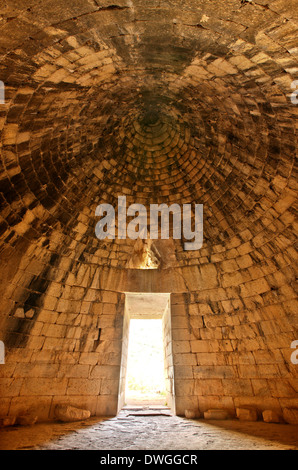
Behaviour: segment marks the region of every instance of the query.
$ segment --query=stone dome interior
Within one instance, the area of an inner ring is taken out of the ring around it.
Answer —
[[[184,341],[176,334],[177,350],[189,355],[195,389],[180,393],[182,411],[188,400],[198,400],[202,409],[215,404],[210,379],[215,381],[221,406],[244,402],[262,407],[265,396],[276,410],[297,402],[297,369],[289,363],[290,345],[297,335],[297,304],[295,288],[297,265],[297,106],[290,101],[293,81],[298,77],[297,10],[296,0],[198,0],[118,0],[115,4],[105,0],[4,0],[0,7],[0,78],[5,86],[5,102],[0,104],[1,160],[0,200],[1,306],[0,324],[11,367],[5,375],[3,414],[20,408],[25,396],[30,406],[35,402],[34,380],[45,381],[39,393],[44,399],[44,418],[51,416],[53,401],[64,395],[81,404],[79,379],[94,413],[106,412],[107,397],[118,395],[114,390],[103,390],[97,376],[89,376],[96,353],[98,367],[120,367],[118,342],[123,320],[125,291],[172,293],[173,328],[185,333]],[[95,237],[96,207],[104,202],[116,206],[118,196],[126,196],[128,204],[204,204],[204,244],[199,251],[185,251],[183,240],[151,241],[109,239],[99,240]],[[70,354],[81,375],[69,375]],[[20,376],[19,363],[22,355],[27,365]],[[47,357],[49,372],[44,372],[43,359]],[[183,317],[184,327],[174,324]],[[184,363],[179,355],[177,370]],[[50,379],[52,393],[47,394]]]

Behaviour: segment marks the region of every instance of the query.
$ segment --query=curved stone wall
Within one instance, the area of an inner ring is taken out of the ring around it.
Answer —
[[[297,299],[295,288],[297,265],[296,237],[297,183],[297,107],[291,99],[292,83],[297,77],[297,14],[294,0],[252,1],[170,1],[119,0],[115,5],[105,0],[47,0],[42,2],[7,0],[0,8],[0,78],[5,86],[5,103],[0,105],[1,155],[0,201],[1,297],[0,317],[1,337],[6,347],[6,364],[1,366],[1,414],[14,413],[37,404],[40,419],[51,418],[54,404],[64,401],[88,407],[96,414],[114,413],[117,401],[125,292],[171,292],[173,349],[176,372],[177,413],[192,405],[204,409],[221,406],[233,410],[238,404],[279,409],[297,404],[297,366],[291,363],[291,342],[297,339]],[[118,196],[125,195],[129,204],[204,204],[204,244],[200,251],[185,251],[182,239],[165,245],[156,241],[152,246],[128,239],[99,241],[95,236],[95,209],[99,203],[116,204]],[[149,257],[157,269],[135,269],[150,266]]]

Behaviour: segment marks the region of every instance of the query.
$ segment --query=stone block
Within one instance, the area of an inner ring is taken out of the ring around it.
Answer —
[[[189,341],[173,341],[173,353],[175,354],[190,353],[190,345]]]
[[[191,409],[186,409],[185,412],[185,417],[188,419],[196,419],[200,418],[200,414],[199,410]]]
[[[175,365],[174,369],[175,377],[177,380],[182,379],[191,379],[194,377],[193,372],[193,367],[191,366]],[[175,360],[175,355],[174,358]]]
[[[35,396],[22,396],[16,397],[12,399],[11,404],[9,411],[10,415],[20,416],[27,415],[34,415],[38,416],[38,421],[47,421],[49,418],[49,411],[51,406],[52,400],[52,396],[39,396],[37,400],[36,394]]]
[[[236,374],[236,370],[231,366],[219,366],[215,367],[209,366],[198,366],[193,368],[194,374],[194,378],[199,379],[219,379],[234,378]]]
[[[38,420],[38,416],[34,414],[25,414],[17,417],[16,424],[23,426],[30,426],[34,425],[37,421]]]
[[[105,315],[116,315],[116,306],[115,304],[105,303],[104,305],[103,303],[102,313]]]
[[[175,381],[175,393],[177,397],[180,396],[190,396],[194,395],[194,390],[195,384],[194,380],[189,380],[185,378],[181,380],[177,379]]]
[[[176,395],[175,400],[176,414],[179,416],[185,416],[185,410],[188,409],[199,409],[198,404],[198,397],[194,396],[185,396],[177,397]]]
[[[120,376],[120,366],[115,366],[111,365],[109,366],[101,365],[97,365],[91,368],[90,377],[92,380],[93,378],[97,379],[101,378],[118,380]]]
[[[284,408],[283,413],[283,417],[285,421],[289,424],[293,424],[297,425],[298,423],[298,408]]]
[[[67,385],[67,379],[47,378],[39,378],[36,377],[32,378],[25,378],[22,387],[20,391],[20,395],[25,396],[53,396],[58,394],[60,395],[65,393]]]
[[[116,304],[118,303],[118,294],[114,292],[104,291],[102,293],[102,301],[103,303]]]
[[[280,423],[282,422],[282,418],[281,417],[276,411],[270,410],[264,410],[262,414],[263,420],[264,422],[269,423]]]
[[[77,364],[73,365],[69,364],[62,364],[59,369],[59,371],[57,374],[57,378],[88,378],[90,366],[86,364]]]
[[[172,331],[172,337],[174,341],[188,341],[192,338],[192,334],[189,330],[188,328],[173,328]]]
[[[67,395],[82,395],[87,396],[85,395],[95,396],[99,394],[101,383],[101,379],[88,379],[74,378],[70,378],[68,384],[67,391]]]
[[[224,420],[228,419],[229,415],[228,411],[227,410],[217,409],[211,409],[209,410],[204,412],[204,419],[209,420]]]
[[[119,389],[119,379],[104,379],[100,381],[100,395],[105,395],[112,396],[117,394]]]
[[[174,357],[174,365],[177,366],[187,365],[188,366],[196,366],[197,364],[196,354],[189,354],[185,353],[179,354],[176,353]]]
[[[195,382],[195,394],[201,396],[223,396],[224,394],[223,386],[222,384],[222,380],[218,379],[196,379]]]
[[[89,410],[91,415],[92,416],[96,414],[96,407],[98,396],[89,396],[83,395],[85,396],[77,395],[63,395],[59,396],[56,396],[53,398],[49,412],[49,419],[54,421],[55,417],[55,410],[57,405],[71,406],[76,408],[85,410]]]
[[[0,381],[0,393],[1,399],[5,397],[11,397],[18,396],[20,392],[23,383],[23,379],[15,378],[17,379],[11,378],[1,378]]]
[[[237,418],[241,421],[257,421],[258,419],[258,413],[256,409],[250,408],[236,408],[236,414]]]
[[[251,381],[246,379],[237,379],[233,378],[235,379],[223,379],[222,381],[224,392],[225,395],[232,396],[252,396],[253,394],[253,390],[251,385]]]
[[[25,316],[24,309],[22,308],[17,308],[14,314],[14,317],[19,318],[25,318]]]
[[[98,353],[92,353],[94,352],[88,353],[83,353],[85,352],[81,353],[79,361],[80,364],[95,365],[97,364],[99,357]]]
[[[80,409],[72,406],[66,405],[57,405],[55,409],[55,418],[60,421],[66,422],[70,422],[81,421],[90,418],[91,414],[89,410]]]
[[[0,427],[4,427],[13,426],[15,424],[16,420],[16,416],[5,416],[7,417],[0,418]]]
[[[118,395],[110,396],[105,396],[97,396],[96,413],[95,411],[96,416],[114,416],[117,414],[118,402]]]

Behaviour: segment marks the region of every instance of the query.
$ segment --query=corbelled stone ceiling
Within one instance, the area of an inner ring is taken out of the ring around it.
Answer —
[[[101,201],[116,204],[117,195],[126,195],[128,203],[204,203],[204,234],[205,248],[196,254],[183,252],[183,243],[175,241],[177,263],[195,263],[194,257],[202,258],[252,242],[255,247],[263,246],[269,256],[293,244],[294,238],[289,228],[293,221],[292,208],[285,218],[283,211],[292,206],[296,183],[294,169],[297,108],[290,103],[291,84],[297,74],[297,14],[294,1],[178,1],[120,1],[115,4],[93,0],[2,1],[0,23],[1,80],[6,84],[6,105],[1,107],[2,149],[1,201],[3,205],[1,224],[4,247],[13,250],[20,237],[40,244],[53,239],[52,253],[88,262],[125,267],[131,252],[132,241],[100,243],[94,236],[95,208]]]
[[[190,377],[189,392],[180,387],[180,411],[186,409],[186,396],[200,397],[201,408],[218,406],[213,394],[226,397],[229,408],[233,400],[255,404],[270,396],[273,409],[297,403],[297,368],[289,362],[290,343],[297,337],[297,304],[295,286],[297,267],[297,167],[296,163],[298,106],[291,99],[294,81],[298,79],[298,15],[297,0],[114,0],[2,0],[0,7],[0,80],[5,84],[5,103],[0,105],[1,159],[0,201],[1,305],[1,326],[7,351],[11,350],[10,368],[6,372],[4,410],[19,408],[25,395],[34,406],[36,393],[44,397],[48,414],[54,397],[87,395],[95,410],[107,411],[119,385],[108,391],[109,373],[92,371],[93,366],[118,368],[125,292],[172,293],[172,322],[177,381]],[[185,251],[184,240],[97,240],[95,208],[103,202],[117,206],[117,197],[126,196],[128,204],[204,204],[204,238],[201,250]],[[73,373],[65,367],[71,363],[77,367]],[[29,363],[19,368],[18,361]],[[96,400],[104,400],[97,409]]]

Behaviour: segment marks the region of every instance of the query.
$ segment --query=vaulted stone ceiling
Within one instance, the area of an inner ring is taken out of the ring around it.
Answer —
[[[6,104],[1,106],[2,153],[1,201],[3,205],[1,228],[4,247],[11,253],[19,243],[35,242],[39,246],[50,241],[54,260],[56,254],[97,264],[126,267],[131,255],[131,241],[100,242],[94,237],[95,209],[100,202],[116,203],[117,195],[126,195],[128,203],[204,203],[204,249],[195,254],[184,252],[182,243],[176,241],[176,264],[220,259],[222,251],[228,251],[227,258],[233,257],[233,249],[239,248],[244,255],[250,245],[270,258],[287,248],[289,256],[295,239],[292,230],[296,183],[294,166],[296,146],[296,107],[290,102],[291,84],[297,74],[297,13],[293,2],[206,1],[192,2],[119,1],[116,5],[106,1],[14,1],[4,1],[1,10],[1,78],[6,86]]]
[[[2,149],[1,201],[3,205],[1,224],[4,247],[14,247],[19,236],[39,244],[47,239],[53,240],[52,252],[96,263],[125,267],[131,251],[131,242],[100,244],[94,235],[95,209],[100,202],[116,203],[117,195],[126,195],[129,203],[204,203],[204,247],[195,257],[203,258],[242,246],[243,254],[250,243],[270,256],[291,247],[294,241],[292,232],[294,192],[296,185],[294,169],[297,109],[289,100],[292,82],[297,74],[297,14],[294,1],[167,1],[119,1],[115,3],[95,0],[39,1],[5,0],[0,8],[0,26],[1,78],[6,86],[6,105],[1,107]],[[176,242],[176,263],[194,263],[194,254],[183,252],[183,244]]]

